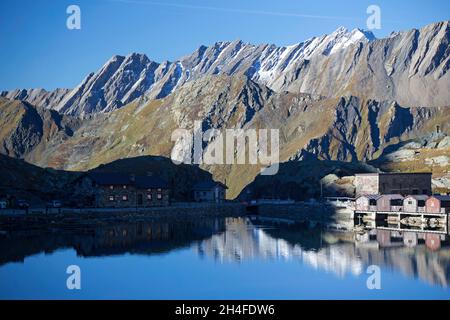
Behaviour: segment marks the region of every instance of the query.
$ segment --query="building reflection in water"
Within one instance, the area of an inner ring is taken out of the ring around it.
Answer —
[[[398,271],[410,277],[418,278],[433,285],[448,286],[450,277],[450,251],[448,235],[408,231],[404,232],[374,229],[361,232],[348,231],[346,227],[334,230],[322,225],[308,223],[290,224],[264,222],[239,218],[230,218],[225,221],[226,228],[225,232],[213,236],[205,240],[200,241],[193,246],[200,256],[211,256],[217,261],[222,263],[258,259],[264,259],[297,260],[316,269],[332,273],[342,277],[348,274],[359,275],[364,273],[368,265],[377,265],[394,271]]]
[[[53,226],[48,230],[16,230],[0,237],[0,265],[10,262],[22,262],[28,256],[42,252],[50,253],[62,248],[73,248],[80,257],[120,255],[127,253],[143,255],[151,255],[165,253],[181,248],[193,248],[197,255],[206,258],[211,258],[220,263],[237,263],[252,260],[280,260],[304,263],[315,269],[335,274],[340,277],[350,274],[359,275],[365,272],[367,266],[374,265],[401,272],[410,277],[418,278],[431,284],[447,287],[450,280],[450,250],[448,235],[407,231],[393,231],[377,229],[354,231],[353,222],[326,225],[311,222],[293,223],[286,221],[279,221],[243,218],[205,218],[164,221],[155,221],[96,223],[76,226],[71,225]]]

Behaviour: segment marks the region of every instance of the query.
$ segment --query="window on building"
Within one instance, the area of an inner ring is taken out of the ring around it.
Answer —
[[[147,192],[150,193],[152,192],[152,189],[147,189]]]
[[[113,195],[111,195],[108,197],[109,201],[114,201],[115,199]]]
[[[123,189],[127,189],[127,186],[125,185],[123,185]]]
[[[427,195],[428,194],[428,190],[427,189],[423,189],[422,192],[423,195]]]
[[[162,194],[160,193],[157,194],[157,199],[160,200],[162,199]]]
[[[411,205],[413,204],[413,201],[412,200],[408,200],[408,204]]]
[[[122,197],[122,201],[128,201],[128,195],[123,195]]]
[[[148,193],[150,194],[147,194],[147,198],[148,200],[152,200],[152,194]]]
[[[111,184],[109,187],[110,190],[113,190],[114,188],[113,184],[112,186]]]
[[[162,189],[160,188],[157,189],[158,192],[162,192]]]
[[[413,195],[418,195],[419,194],[419,190],[417,189],[413,189],[412,192]]]

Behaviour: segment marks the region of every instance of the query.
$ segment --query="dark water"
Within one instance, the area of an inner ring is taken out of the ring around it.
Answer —
[[[297,223],[241,218],[216,218],[211,219],[157,222],[116,223],[76,230],[27,230],[0,237],[0,299],[96,299],[100,298],[147,299],[410,299],[450,299],[450,243],[448,235],[371,229],[359,233],[344,231],[353,227],[352,222],[331,226],[313,223]],[[78,265],[81,271],[81,290],[68,290],[66,284],[68,276],[66,269],[69,265]],[[381,289],[368,289],[367,280],[371,276],[366,269],[372,265],[379,266]]]

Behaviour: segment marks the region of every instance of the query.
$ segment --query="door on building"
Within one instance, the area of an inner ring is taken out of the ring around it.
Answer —
[[[137,199],[137,204],[140,206],[144,205],[143,204],[143,196],[142,194],[138,194]]]

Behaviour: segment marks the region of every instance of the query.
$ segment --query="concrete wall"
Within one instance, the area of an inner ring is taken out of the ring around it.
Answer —
[[[356,199],[356,210],[363,211],[369,211],[369,203],[370,203],[369,199],[363,196]]]
[[[356,187],[356,196],[375,194],[379,194],[379,178],[378,174],[368,174],[366,175],[357,175],[356,174],[354,183]]]
[[[50,221],[59,217],[63,218],[68,215],[82,219],[89,217],[113,219],[116,217],[121,217],[125,215],[131,219],[135,216],[139,218],[142,218],[148,215],[152,218],[165,218],[187,216],[199,217],[204,216],[241,216],[246,214],[245,206],[239,203],[225,203],[221,204],[205,203],[174,203],[167,207],[113,208],[94,208],[78,209],[64,208],[52,210],[46,214],[44,209],[30,209],[29,214],[25,215],[25,210],[18,210],[8,209],[0,210],[0,217],[6,217],[11,218],[16,217],[25,223],[28,218],[32,220],[38,215],[42,218],[47,217]]]
[[[258,205],[257,215],[266,216],[275,218],[292,220],[296,221],[311,220],[319,220],[348,219],[353,219],[353,215],[354,211],[350,209],[339,209],[332,206],[322,205],[323,204],[310,205],[306,203],[297,203],[292,205],[280,204],[264,204]]]

